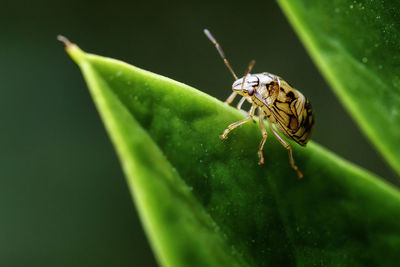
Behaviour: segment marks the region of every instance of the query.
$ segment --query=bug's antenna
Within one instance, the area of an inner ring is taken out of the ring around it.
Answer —
[[[244,75],[241,88],[243,90],[244,83],[247,76],[250,72],[254,66],[255,64],[255,60],[252,60],[249,64],[249,65]]]
[[[232,74],[236,80],[238,79],[237,75],[235,73],[229,63],[225,56],[223,51],[221,47],[214,37],[212,35],[207,29],[204,29],[204,33],[208,38],[215,46],[220,55],[223,60],[225,64]]]

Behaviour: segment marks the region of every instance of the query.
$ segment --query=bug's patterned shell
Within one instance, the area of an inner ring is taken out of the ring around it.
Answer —
[[[311,136],[314,122],[311,105],[308,99],[301,93],[297,90],[293,88],[284,80],[278,77],[280,86],[279,90],[273,88],[275,84],[271,83],[266,90],[270,91],[271,95],[275,94],[276,97],[273,102],[269,105],[269,109],[274,119],[273,123],[275,124],[281,133],[297,142],[301,145],[305,146]]]
[[[252,99],[253,103],[260,107],[266,115],[268,120],[276,126],[280,132],[289,138],[304,146],[307,143],[311,136],[314,122],[311,105],[307,98],[297,90],[292,87],[283,79],[275,75],[268,73],[262,73],[260,74],[254,74],[258,79],[259,83],[257,83],[257,92]]]

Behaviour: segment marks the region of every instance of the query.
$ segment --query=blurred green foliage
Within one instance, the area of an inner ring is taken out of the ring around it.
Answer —
[[[342,102],[364,132],[396,171],[400,174],[400,67],[400,50],[399,46],[400,38],[400,2],[366,1],[349,1],[345,0],[329,1],[314,1],[280,0],[279,2],[320,69]]]

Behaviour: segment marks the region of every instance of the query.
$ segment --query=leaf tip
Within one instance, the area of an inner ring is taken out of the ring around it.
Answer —
[[[66,47],[67,48],[72,45],[73,45],[69,40],[69,39],[62,35],[58,35],[57,38],[57,40],[63,43],[64,43],[64,44]]]
[[[58,35],[57,38],[57,40],[63,43],[64,43],[66,51],[76,63],[79,63],[79,60],[82,58],[83,52],[76,44],[72,43],[69,39],[62,35]]]

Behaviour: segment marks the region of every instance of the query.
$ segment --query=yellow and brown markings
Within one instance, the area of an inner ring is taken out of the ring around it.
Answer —
[[[258,155],[260,159],[259,164],[264,164],[263,148],[268,136],[265,127],[263,119],[266,115],[268,126],[279,142],[288,150],[289,156],[289,162],[291,166],[297,173],[300,179],[303,175],[295,164],[290,144],[285,141],[276,130],[295,141],[301,145],[305,145],[310,138],[314,122],[310,103],[303,95],[278,76],[265,72],[257,74],[250,74],[255,62],[254,60],[251,61],[243,77],[239,79],[230,65],[223,52],[221,47],[209,31],[205,28],[204,33],[215,46],[226,66],[235,78],[232,88],[233,91],[224,103],[231,104],[237,95],[243,96],[237,105],[237,109],[241,110],[242,104],[247,100],[251,105],[247,118],[229,125],[220,137],[221,139],[225,139],[230,132],[241,125],[252,120],[256,110],[259,112],[259,123],[263,137],[259,146]]]
[[[300,144],[305,145],[310,138],[312,133],[314,122],[313,114],[312,111],[312,107],[307,98],[305,103],[303,111],[302,118],[299,130],[293,135],[297,139],[293,139]]]
[[[276,97],[268,108],[274,118],[274,123],[280,131],[286,136],[292,139],[301,145],[305,145],[310,138],[314,121],[312,116],[311,103],[301,93],[293,88],[284,80],[280,79],[280,86],[278,94],[276,91],[274,81],[266,85],[269,92],[276,94]]]

